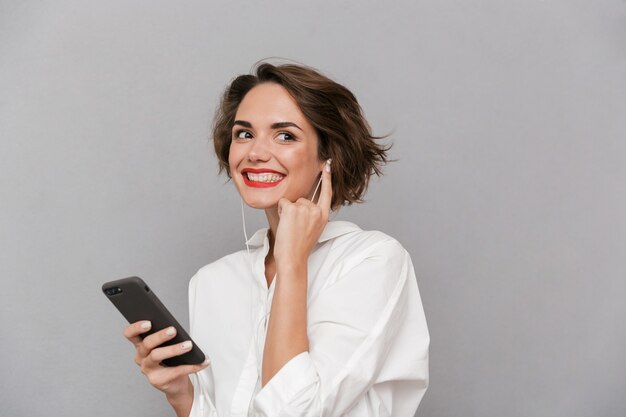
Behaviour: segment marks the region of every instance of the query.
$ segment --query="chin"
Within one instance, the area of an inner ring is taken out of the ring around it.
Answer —
[[[278,206],[278,199],[255,198],[251,199],[252,198],[242,196],[244,203],[248,206],[255,209],[266,209]]]
[[[278,190],[260,189],[261,190],[250,189],[246,187],[242,190],[238,189],[240,195],[244,203],[251,208],[264,210],[277,207],[280,199],[288,196]]]
[[[277,205],[277,203],[272,204],[270,203],[254,202],[250,203],[246,202],[246,205],[254,209],[264,210],[267,209],[278,206]]]

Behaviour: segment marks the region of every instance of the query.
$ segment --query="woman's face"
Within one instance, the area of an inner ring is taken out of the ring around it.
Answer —
[[[280,198],[286,198],[294,203],[299,197],[310,198],[316,186],[324,161],[320,161],[317,153],[318,139],[316,131],[301,111],[297,103],[281,85],[274,83],[263,83],[253,88],[245,95],[236,112],[229,155],[230,174],[238,190],[246,204],[255,208],[263,209],[276,207]]]

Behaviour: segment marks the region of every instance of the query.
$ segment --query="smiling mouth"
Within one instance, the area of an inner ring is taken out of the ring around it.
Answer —
[[[253,187],[262,188],[273,187],[280,183],[285,177],[285,175],[280,174],[273,172],[258,173],[254,173],[249,171],[245,171],[241,174],[246,185]]]

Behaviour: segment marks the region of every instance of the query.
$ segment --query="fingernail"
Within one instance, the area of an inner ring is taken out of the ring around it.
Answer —
[[[166,331],[166,335],[169,336],[173,336],[176,332],[175,328],[173,327],[169,327]]]
[[[209,358],[206,358],[204,362],[201,364],[204,366],[209,365],[211,361]]]
[[[186,341],[182,343],[181,344],[180,346],[182,350],[187,350],[191,348],[192,346],[192,342],[190,341]]]
[[[141,323],[140,326],[142,329],[146,329],[146,330],[151,328],[151,322],[149,321],[145,321]]]

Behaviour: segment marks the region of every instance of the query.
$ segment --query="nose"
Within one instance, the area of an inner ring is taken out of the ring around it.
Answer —
[[[270,159],[271,155],[268,144],[268,139],[260,135],[253,140],[249,149],[248,154],[248,160],[252,162],[260,161],[265,162]]]

